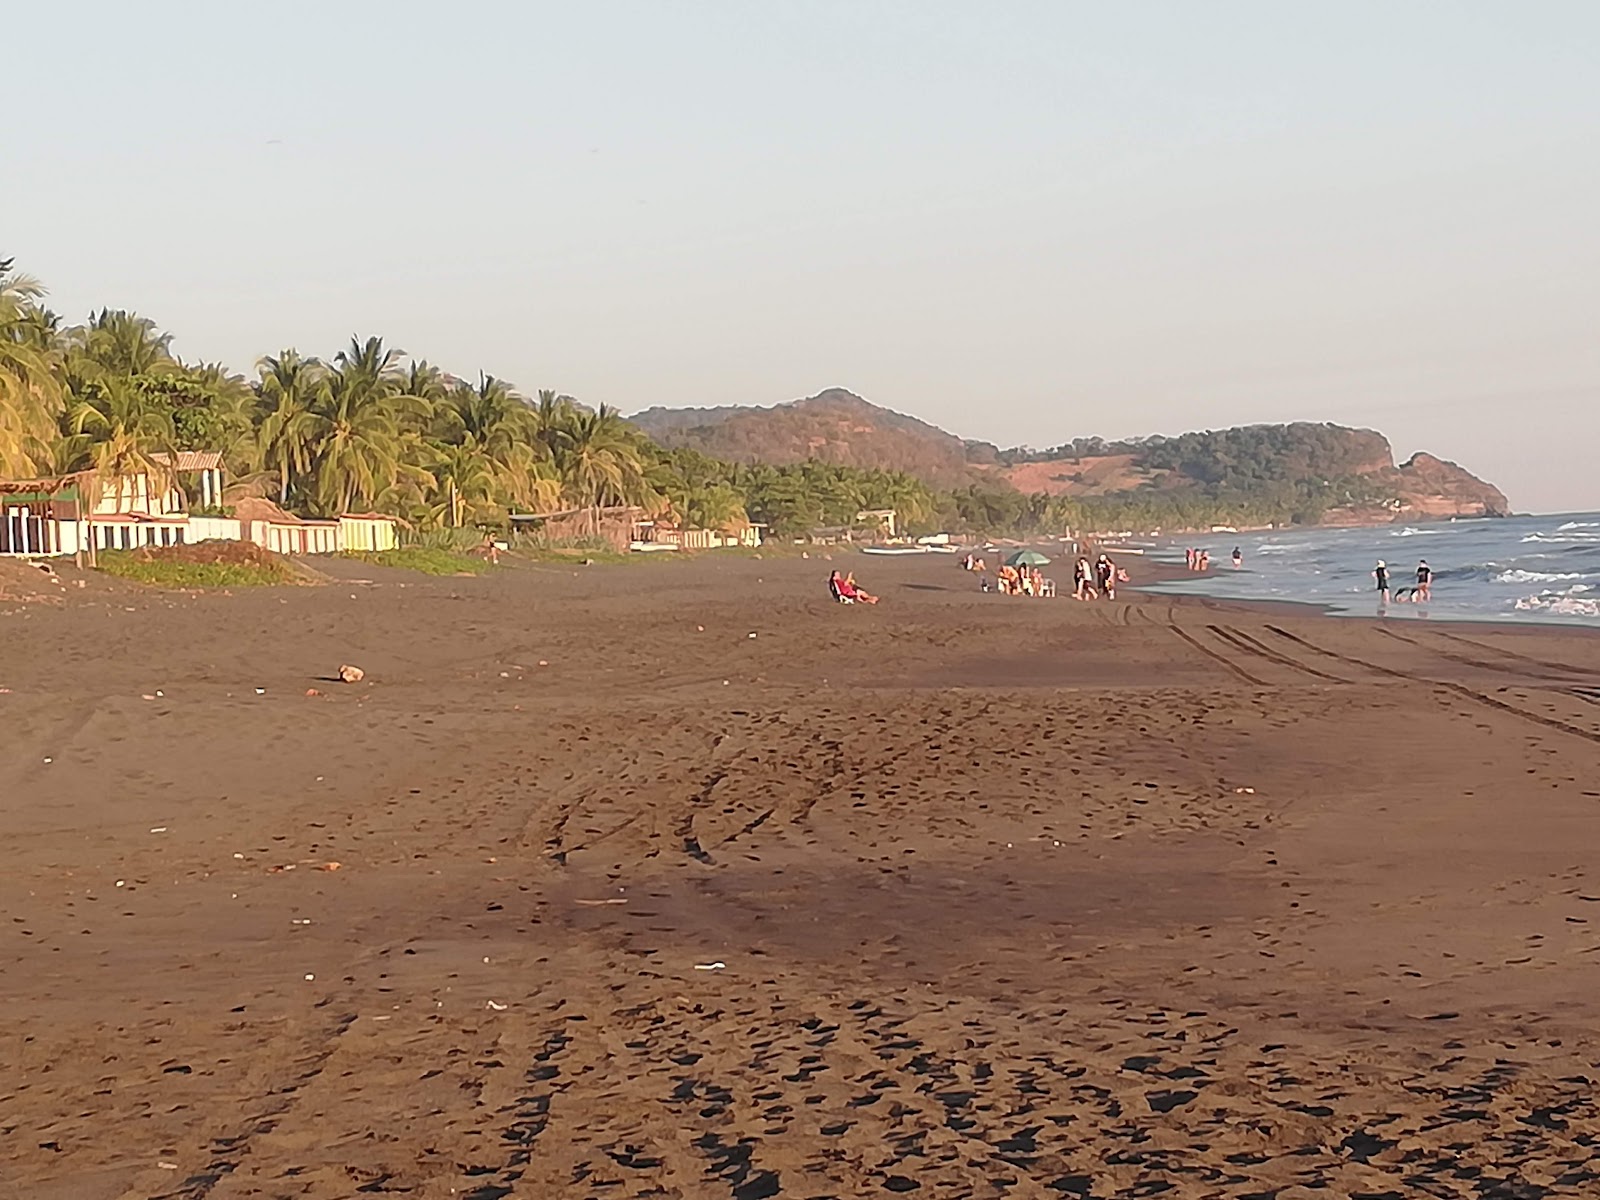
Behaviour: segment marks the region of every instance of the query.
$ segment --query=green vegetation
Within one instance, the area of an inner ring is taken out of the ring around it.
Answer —
[[[1391,467],[1389,443],[1379,434],[1327,424],[1298,423],[1252,426],[1110,442],[1100,438],[1081,438],[1043,451],[1020,448],[999,452],[1002,465],[1042,462],[1074,462],[1106,456],[1127,455],[1146,481],[1132,490],[1070,500],[1066,508],[1076,526],[1092,529],[1204,528],[1214,525],[1312,524],[1335,506],[1381,504],[1391,494],[1375,476]]]
[[[261,359],[253,382],[214,364],[187,364],[171,353],[171,336],[136,314],[102,308],[74,327],[43,306],[43,286],[0,259],[0,477],[26,477],[95,468],[113,476],[144,472],[160,485],[173,482],[167,455],[185,449],[220,450],[236,483],[307,515],[326,516],[364,509],[398,514],[419,529],[505,524],[507,512],[636,505],[654,511],[689,502],[690,496],[658,493],[645,478],[656,452],[646,438],[608,407],[591,410],[548,390],[531,403],[491,374],[469,382],[386,346],[380,337],[357,338],[325,360],[290,348]]]
[[[481,574],[491,569],[486,559],[446,549],[422,546],[407,546],[388,551],[372,552],[350,552],[346,557],[386,567],[411,570],[431,575],[446,576],[469,574]]]
[[[145,584],[171,588],[226,588],[275,585],[297,582],[297,575],[286,563],[266,561],[227,561],[199,562],[144,554],[137,551],[103,551],[99,556],[99,568],[110,575]]]

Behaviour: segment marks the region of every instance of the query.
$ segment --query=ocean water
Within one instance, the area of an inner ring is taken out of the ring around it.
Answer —
[[[1325,605],[1337,613],[1402,619],[1485,620],[1600,626],[1600,513],[1467,520],[1351,529],[1294,529],[1255,533],[1190,535],[1177,543],[1156,543],[1146,552],[1149,557],[1182,565],[1187,545],[1210,550],[1210,572],[1156,587],[1159,591],[1194,592],[1225,598],[1307,601]],[[1388,562],[1392,589],[1413,586],[1419,559],[1425,558],[1435,571],[1431,603],[1379,603],[1372,572],[1379,559]],[[1235,545],[1244,552],[1244,568],[1235,571],[1229,558]]]

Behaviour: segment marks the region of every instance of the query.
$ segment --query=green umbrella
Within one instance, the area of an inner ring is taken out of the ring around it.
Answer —
[[[1046,556],[1033,550],[1021,550],[1013,553],[1004,560],[1005,564],[1014,567],[1031,567],[1048,565],[1052,560]]]

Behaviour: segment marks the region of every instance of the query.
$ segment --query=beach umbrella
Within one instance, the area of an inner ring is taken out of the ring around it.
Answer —
[[[1048,565],[1052,560],[1046,556],[1033,550],[1021,550],[1013,553],[1004,560],[1005,564],[1014,567],[1031,567]]]

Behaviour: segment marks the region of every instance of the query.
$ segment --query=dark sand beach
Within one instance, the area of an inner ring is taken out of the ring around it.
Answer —
[[[594,568],[513,565],[490,577],[433,579],[338,562],[327,585],[185,596],[96,581],[32,603],[0,602],[1,687],[0,1196],[44,1200],[414,1197],[1147,1197],[1256,1199],[1600,1196],[1600,638],[1580,632],[1380,623],[1149,596],[1096,605],[981,596],[952,560],[849,559],[881,606],[830,604],[825,560],[717,558]],[[360,685],[327,680],[342,662],[366,669]]]

